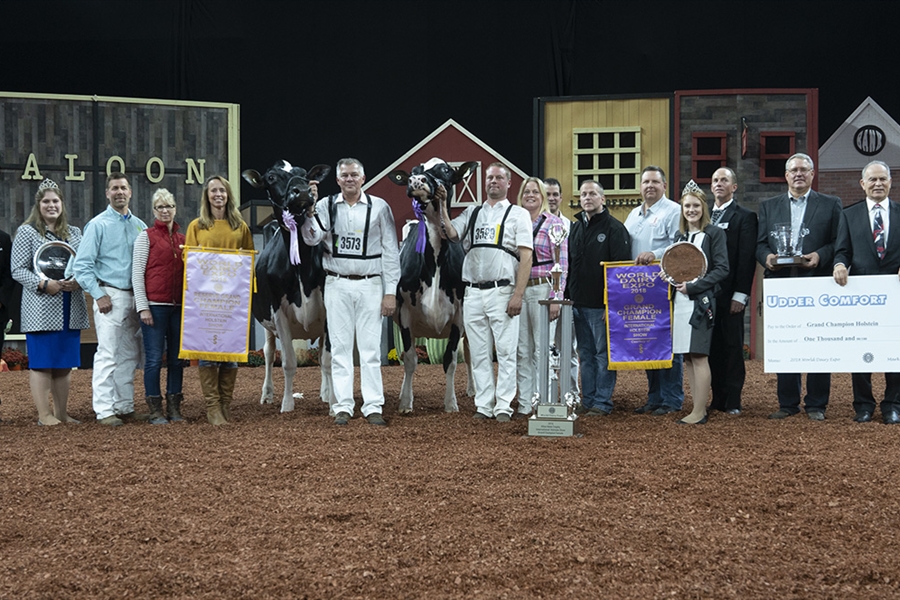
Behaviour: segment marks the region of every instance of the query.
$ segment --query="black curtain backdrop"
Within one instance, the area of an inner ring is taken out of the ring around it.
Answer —
[[[560,0],[277,1],[273,0],[1,0],[0,5],[0,90],[228,102],[241,104],[242,168],[265,169],[281,157],[303,167],[352,155],[361,160],[371,178],[449,118],[453,118],[522,169],[532,168],[533,98],[550,96],[654,93],[693,89],[816,87],[820,88],[820,139],[823,143],[869,94],[892,116],[900,119],[900,92],[893,69],[900,57],[894,34],[900,13],[899,2],[632,1]],[[259,195],[243,184],[242,201]],[[4,165],[20,159],[3,156]],[[332,180],[323,191],[338,189]]]

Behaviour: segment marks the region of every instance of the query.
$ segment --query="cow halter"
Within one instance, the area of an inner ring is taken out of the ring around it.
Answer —
[[[286,210],[282,212],[282,219],[290,234],[290,243],[289,252],[290,260],[292,265],[297,265],[301,264],[301,260],[299,252],[299,245],[297,233],[297,226],[295,218],[290,212]]]

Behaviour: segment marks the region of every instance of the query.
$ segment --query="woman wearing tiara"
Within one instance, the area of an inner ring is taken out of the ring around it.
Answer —
[[[63,194],[58,185],[50,179],[45,179],[39,186],[30,216],[18,230],[13,241],[11,263],[12,275],[22,286],[21,331],[25,333],[30,373],[30,387],[37,411],[39,425],[57,425],[63,422],[79,423],[67,414],[67,403],[71,368],[80,366],[80,330],[90,327],[84,295],[75,279],[49,279],[33,270],[34,257],[39,248],[47,242],[63,242],[76,251],[81,240],[81,230],[68,224]]]
[[[682,207],[678,234],[675,241],[686,241],[700,248],[706,257],[707,269],[705,275],[690,283],[680,283],[674,286],[676,291],[673,314],[673,353],[684,354],[684,366],[687,373],[693,404],[691,413],[677,422],[681,424],[704,424],[708,421],[706,408],[711,386],[711,378],[708,358],[715,313],[715,297],[719,292],[719,284],[727,277],[729,270],[725,233],[710,222],[710,215],[706,196],[692,179],[683,190],[681,201]]]

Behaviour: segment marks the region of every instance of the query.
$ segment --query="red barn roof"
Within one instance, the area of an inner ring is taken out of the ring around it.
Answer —
[[[471,176],[456,186],[451,216],[456,216],[466,206],[483,203],[483,191],[484,171],[492,162],[501,162],[509,168],[512,174],[509,201],[515,203],[521,184],[528,175],[452,119],[447,121],[396,161],[366,183],[363,190],[371,194],[384,198],[391,206],[400,239],[402,229],[406,222],[415,219],[410,199],[406,197],[406,189],[393,183],[386,175],[397,168],[408,172],[414,167],[436,156],[454,167],[470,160],[480,164]]]

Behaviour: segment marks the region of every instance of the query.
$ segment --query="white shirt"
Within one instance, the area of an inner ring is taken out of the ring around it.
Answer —
[[[505,199],[491,206],[486,202],[482,204],[477,216],[476,223],[469,223],[475,207],[468,207],[451,222],[458,235],[466,254],[463,266],[462,277],[465,282],[474,283],[484,283],[506,279],[514,284],[519,262],[510,252],[517,254],[519,246],[533,249],[532,223],[528,211],[519,206],[512,205]],[[469,228],[474,226],[474,233],[486,234],[492,232],[499,235],[499,227],[508,208],[510,209],[504,225],[502,239],[498,242],[509,252],[496,248],[472,247],[472,233]]]
[[[643,252],[652,252],[658,261],[666,248],[672,244],[679,231],[679,222],[681,210],[681,205],[664,196],[650,207],[646,209],[643,203],[631,211],[624,224],[631,238],[631,250],[633,259]]]

